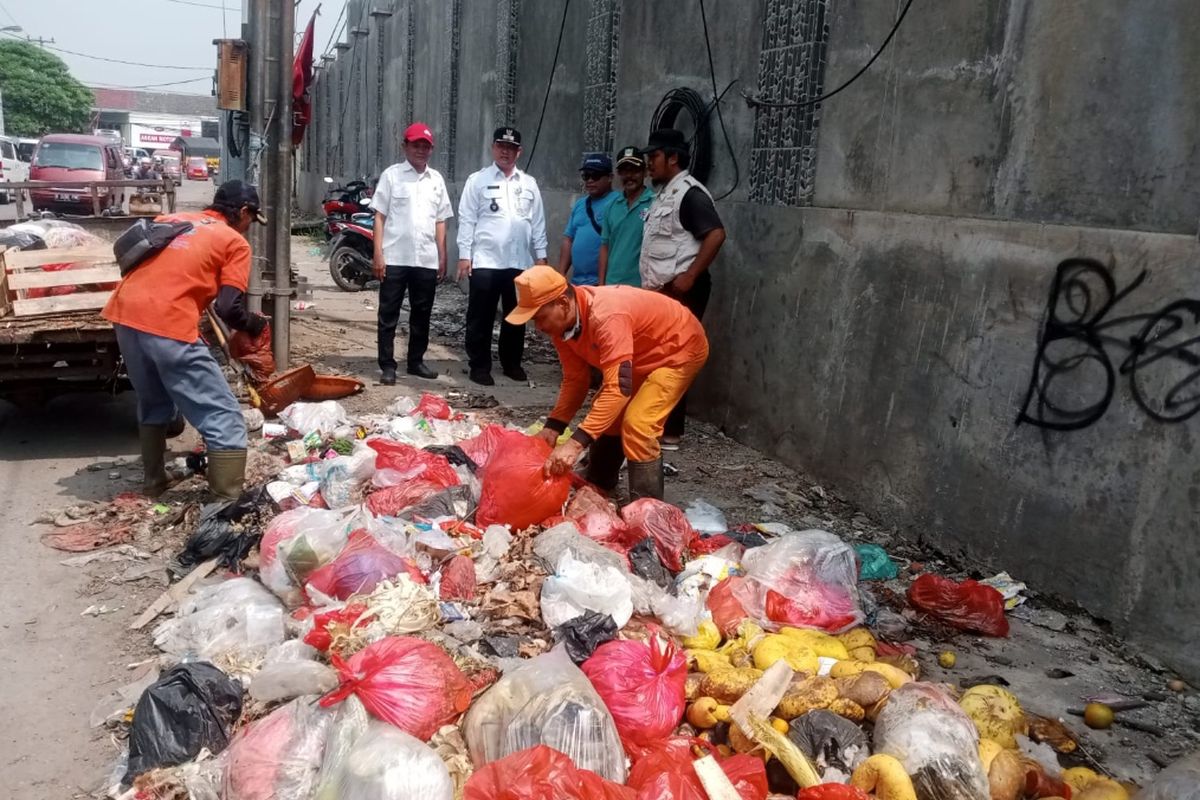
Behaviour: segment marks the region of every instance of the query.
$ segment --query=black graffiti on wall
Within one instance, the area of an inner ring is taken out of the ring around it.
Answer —
[[[1113,399],[1119,377],[1128,377],[1130,393],[1137,405],[1153,419],[1167,423],[1183,422],[1200,412],[1200,299],[1179,299],[1151,312],[1113,315],[1119,303],[1128,306],[1131,297],[1149,275],[1144,269],[1130,284],[1119,290],[1110,269],[1094,259],[1071,258],[1058,265],[1048,299],[1029,386],[1017,421],[1052,430],[1069,431],[1088,427],[1104,416]]]

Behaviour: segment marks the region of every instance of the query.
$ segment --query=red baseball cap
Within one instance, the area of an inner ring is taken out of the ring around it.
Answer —
[[[430,129],[425,123],[419,122],[415,122],[406,129],[404,136],[404,141],[414,142],[420,140],[428,141],[432,146],[434,143],[433,135]]]

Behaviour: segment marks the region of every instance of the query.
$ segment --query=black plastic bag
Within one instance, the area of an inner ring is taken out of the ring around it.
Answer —
[[[261,527],[255,521],[246,519],[252,514],[258,511],[269,501],[263,486],[245,491],[237,500],[203,505],[196,529],[177,558],[178,563],[185,568],[189,568],[209,559],[220,556],[222,565],[239,572],[239,563],[261,539]]]
[[[824,710],[813,710],[791,720],[788,737],[802,752],[817,764],[819,769],[831,766],[848,774],[870,754],[867,736],[858,725],[834,713]]]
[[[0,231],[0,248],[27,251],[42,250],[47,249],[44,239],[30,232],[24,231],[11,231],[6,229]]]
[[[553,631],[556,641],[565,644],[566,653],[577,666],[587,660],[600,645],[615,638],[619,629],[611,616],[594,611],[588,612],[557,627]]]
[[[674,587],[674,582],[671,574],[663,564],[657,552],[654,540],[648,536],[628,551],[633,573],[656,584],[662,588],[671,591]]]
[[[241,714],[243,692],[241,684],[208,662],[189,662],[177,665],[166,672],[143,692],[136,706],[129,738],[129,758],[124,783],[129,784],[139,775],[152,769],[184,763],[194,758],[205,748],[215,754],[225,749],[231,737],[233,724]]]
[[[410,519],[420,518],[433,519],[444,517],[460,517],[459,511],[455,508],[456,504],[464,507],[469,513],[474,505],[469,487],[461,485],[456,485],[435,494],[415,505],[403,510],[403,517]]]
[[[428,452],[443,456],[454,466],[466,466],[473,474],[478,471],[478,466],[466,453],[462,448],[456,445],[445,446],[443,445],[429,445],[422,449]]]

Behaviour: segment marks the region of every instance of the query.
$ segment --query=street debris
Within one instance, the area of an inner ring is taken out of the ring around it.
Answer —
[[[793,492],[774,478],[742,490],[765,515],[744,520],[700,497],[680,507],[647,498],[619,507],[576,476],[547,480],[540,471],[549,449],[525,430],[489,423],[459,411],[447,397],[398,398],[384,413],[351,414],[337,401],[291,404],[251,456],[247,492],[235,502],[205,505],[195,478],[185,478],[154,505],[134,496],[50,513],[42,521],[72,520],[46,543],[91,549],[63,564],[111,569],[108,585],[166,576],[169,564],[180,577],[130,625],[135,631],[168,613],[152,630],[158,658],[138,663],[138,678],[97,703],[92,721],[129,740],[127,767],[118,770],[109,796],[141,800],[176,798],[465,798],[556,797],[663,798],[950,798],[1008,800],[1072,795],[1078,800],[1126,799],[1134,787],[1107,773],[1095,731],[1111,726],[1161,738],[1164,752],[1182,756],[1177,732],[1138,715],[1192,698],[1191,687],[1161,684],[1159,693],[1081,683],[1082,665],[1038,669],[1042,679],[1076,687],[1077,708],[1029,709],[996,666],[1015,663],[999,650],[982,656],[965,631],[1007,641],[1010,616],[1057,613],[1005,572],[985,582],[965,578],[907,544],[851,541],[872,524],[859,514],[839,533],[813,526],[845,502],[820,486]],[[170,548],[159,556],[144,543],[167,532]],[[117,609],[99,602],[83,613],[106,614]],[[809,526],[795,529],[784,520],[798,514]],[[1092,728],[1070,723],[1076,709]],[[454,395],[483,408],[484,397]]]

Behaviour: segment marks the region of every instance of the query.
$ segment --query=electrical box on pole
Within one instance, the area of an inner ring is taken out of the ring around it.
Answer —
[[[213,40],[218,47],[217,92],[217,106],[221,109],[231,111],[247,111],[247,81],[249,48],[246,41],[238,39]]]

